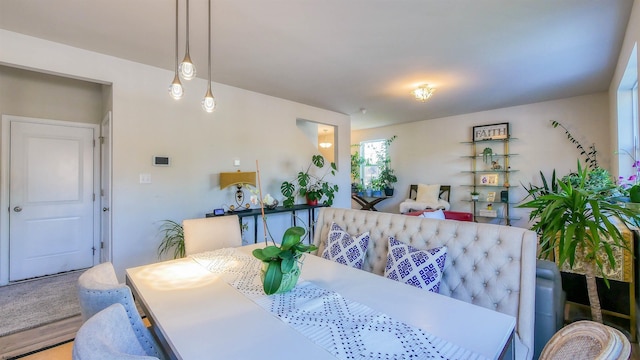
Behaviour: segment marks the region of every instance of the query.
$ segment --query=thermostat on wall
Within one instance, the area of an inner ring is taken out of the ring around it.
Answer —
[[[170,158],[167,156],[153,156],[153,165],[156,166],[170,166]]]

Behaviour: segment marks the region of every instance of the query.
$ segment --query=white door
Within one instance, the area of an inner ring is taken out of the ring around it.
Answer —
[[[93,176],[94,129],[89,127],[51,125],[47,124],[13,121],[10,126],[9,243],[9,280],[13,281],[93,266],[94,252],[94,210]]]
[[[111,199],[110,195],[111,181],[111,111],[104,118],[101,127],[101,153],[101,183],[100,187],[101,201],[101,251],[100,262],[112,261],[111,254],[111,213],[110,209]]]

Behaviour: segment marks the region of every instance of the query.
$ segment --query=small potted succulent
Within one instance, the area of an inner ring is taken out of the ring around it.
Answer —
[[[479,197],[479,192],[478,192],[474,190],[475,191],[471,191],[471,193],[470,193],[472,201],[478,201]]]

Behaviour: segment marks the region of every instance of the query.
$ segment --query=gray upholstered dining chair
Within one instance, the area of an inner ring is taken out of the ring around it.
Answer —
[[[127,311],[122,304],[116,303],[100,311],[87,320],[80,328],[77,333],[73,345],[72,356],[73,360],[158,360],[159,357],[149,356],[146,350],[139,342],[135,332],[128,319]]]
[[[229,247],[238,247],[242,245],[242,239],[238,215],[232,215],[230,216],[222,216],[205,218],[189,219],[183,220],[185,254],[187,255]]]
[[[130,288],[125,284],[119,284],[112,263],[106,262],[97,265],[85,271],[78,279],[78,296],[81,308],[81,313],[84,321],[87,321],[97,313],[113,304],[118,303],[122,305],[126,311],[128,322],[132,328],[139,342],[148,354],[159,358],[163,357],[160,347],[150,332],[143,323],[134,301]]]

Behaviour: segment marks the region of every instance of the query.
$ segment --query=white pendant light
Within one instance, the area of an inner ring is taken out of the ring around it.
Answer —
[[[190,57],[189,50],[189,0],[186,0],[186,45],[185,56],[179,68],[180,74],[184,80],[190,80],[196,77],[196,69]]]
[[[183,94],[183,88],[179,78],[178,71],[178,0],[176,0],[176,9],[175,13],[176,17],[175,35],[175,75],[172,83],[169,88],[169,93],[171,97],[177,100],[182,98]]]
[[[216,104],[211,89],[211,0],[209,0],[208,3],[208,87],[205,96],[202,101],[202,106],[205,111],[210,113],[214,111]]]

